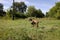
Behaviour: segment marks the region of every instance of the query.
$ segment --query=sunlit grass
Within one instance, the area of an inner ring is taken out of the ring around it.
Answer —
[[[0,40],[60,40],[60,20],[56,20],[42,19],[38,19],[39,21],[39,27],[38,28],[34,27],[33,28],[28,19],[23,19],[13,20],[15,21],[11,20],[8,20],[0,19]],[[44,26],[44,30],[43,28]]]

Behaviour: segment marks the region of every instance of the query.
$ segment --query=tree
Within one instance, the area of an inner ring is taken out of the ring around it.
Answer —
[[[2,15],[3,13],[3,4],[0,3],[0,16],[4,16]]]
[[[47,11],[46,13],[46,17],[48,17],[49,16]]]
[[[25,16],[24,12],[26,12],[27,6],[24,2],[13,2],[13,4],[8,12],[9,14],[8,13],[9,17],[12,17],[13,21],[15,17],[16,17],[20,18],[21,16],[21,15]],[[21,13],[22,13],[22,14],[21,14]]]
[[[0,16],[5,16],[6,14],[5,10],[4,12],[3,9],[3,4],[0,3]]]
[[[29,6],[27,11],[27,15],[30,17],[43,17],[44,15],[40,9],[38,10],[33,6]]]
[[[40,9],[38,11],[37,9],[36,16],[37,17],[41,18],[45,16]]]
[[[55,15],[57,19],[60,19],[60,11],[59,9],[56,15]]]
[[[23,13],[26,11],[27,5],[23,2],[14,2],[14,7],[16,11]],[[13,6],[12,5],[12,7],[13,7]]]
[[[13,10],[9,9],[11,10],[7,10],[7,14],[9,18],[10,16],[12,18],[13,14],[12,16],[13,13]]]
[[[13,5],[10,7],[14,10],[10,10],[12,11],[12,18],[14,21],[14,17],[18,17],[19,16],[19,18],[21,14],[19,13],[23,13],[26,12],[27,5],[23,2],[13,2]],[[18,16],[16,16],[17,14]]]
[[[36,16],[33,14],[37,11],[36,10],[34,6],[29,6],[27,12],[27,14],[29,17],[34,16],[32,17]]]
[[[57,10],[60,10],[60,2],[58,2],[55,4],[56,5],[52,7],[48,13],[49,14],[45,14],[49,17],[53,17],[56,18],[57,17],[58,19],[58,14],[60,14],[60,12]]]
[[[0,10],[3,10],[3,4],[0,3]]]
[[[13,20],[14,18],[26,18],[26,14],[23,13],[26,11],[26,8],[25,9],[22,7],[22,9],[19,9],[19,8],[21,8],[22,5],[22,3],[19,3],[19,2],[14,2],[14,5],[13,6],[11,6],[10,10],[7,11],[9,17],[12,17]],[[21,12],[21,10],[23,10],[24,12]],[[18,9],[18,10],[17,9]]]
[[[17,12],[15,15],[16,18],[27,18],[27,15],[23,13]]]

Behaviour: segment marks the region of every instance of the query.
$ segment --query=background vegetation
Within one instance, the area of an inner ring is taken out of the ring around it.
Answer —
[[[16,2],[14,3],[14,6],[13,5],[11,5],[10,9],[7,10],[7,12],[3,11],[3,4],[0,4],[0,9],[2,9],[2,10],[0,10],[0,40],[60,40],[60,20],[57,20],[60,19],[60,2],[57,2],[56,5],[50,9],[49,12],[46,12],[46,15],[45,16],[41,9],[37,9],[34,6],[29,6],[28,8],[27,5],[24,2],[21,2],[19,3],[19,2]],[[39,20],[39,27],[37,28],[36,27],[32,27],[32,26],[28,19],[29,19],[30,16],[32,18],[32,17],[36,19]],[[14,20],[10,20],[13,19],[14,16]],[[13,7],[15,7],[13,8]]]
[[[21,18],[34,17],[41,18],[45,16],[40,9],[37,9],[33,6],[26,7],[28,6],[23,2],[14,2],[14,5],[11,6],[10,9],[7,10],[6,15],[8,15],[9,18],[12,18],[14,15],[14,18]],[[0,7],[1,8],[3,7]],[[2,10],[3,10],[4,9],[2,9]],[[1,14],[2,14],[2,13],[1,12]]]
[[[55,20],[44,18],[40,19],[38,19],[39,21],[39,27],[38,28],[34,27],[32,27],[32,26],[28,20],[29,19],[25,19],[23,20],[24,19],[13,20],[15,21],[11,20],[6,20],[0,19],[0,40],[60,40],[60,20]]]
[[[56,5],[52,7],[49,12],[46,13],[47,18],[48,17],[52,17],[55,18],[60,19],[60,2],[58,2],[55,4]]]

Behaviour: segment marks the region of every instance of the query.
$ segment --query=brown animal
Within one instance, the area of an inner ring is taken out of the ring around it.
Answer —
[[[34,20],[31,18],[28,20],[32,22],[30,23],[34,26],[33,27],[35,26],[38,27],[40,26],[38,26],[39,22],[40,21]]]

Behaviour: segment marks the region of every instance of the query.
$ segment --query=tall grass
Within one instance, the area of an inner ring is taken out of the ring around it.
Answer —
[[[29,19],[23,19],[13,20],[15,21],[11,20],[8,20],[0,19],[0,40],[60,40],[60,20],[56,20],[44,19],[38,19],[39,21],[39,27],[38,28],[34,27],[32,27],[32,26],[28,20]]]

